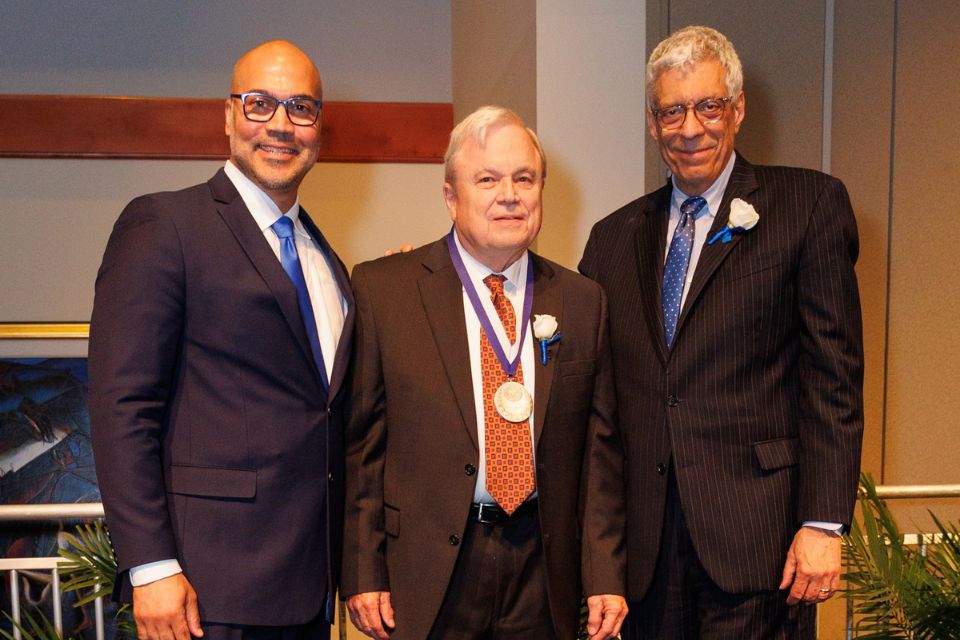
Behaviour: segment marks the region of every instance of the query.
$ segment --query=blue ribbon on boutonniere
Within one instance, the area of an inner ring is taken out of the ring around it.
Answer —
[[[717,233],[707,241],[707,245],[712,245],[719,240],[725,244],[730,242],[734,233],[743,233],[753,228],[759,222],[759,215],[753,206],[740,198],[736,198],[731,201],[729,220],[725,228]]]
[[[715,243],[719,240],[725,244],[730,242],[733,233],[739,233],[745,231],[744,227],[738,226],[736,227],[726,227],[709,239],[707,244],[711,245]]]
[[[538,339],[540,346],[542,366],[547,366],[548,358],[547,348],[561,339],[562,334],[557,333],[558,324],[556,319],[553,315],[545,314],[535,314],[533,321],[533,329],[534,337]]]
[[[548,346],[552,345],[560,340],[562,336],[561,334],[557,334],[552,337],[546,340],[540,340],[541,356],[541,362],[543,366],[547,365],[548,358],[547,351]]]

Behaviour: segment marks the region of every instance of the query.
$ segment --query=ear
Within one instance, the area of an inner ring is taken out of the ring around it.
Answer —
[[[646,107],[646,121],[648,133],[655,142],[659,140],[658,136],[659,128],[655,118],[649,107]]]
[[[457,196],[455,188],[450,182],[445,182],[443,186],[443,194],[445,203],[448,209],[449,214],[452,221],[456,221],[456,214]]]
[[[735,133],[739,132],[739,129],[745,117],[745,95],[742,90],[734,101],[733,100],[736,113],[735,116]]]
[[[227,98],[224,103],[225,125],[225,134],[229,137],[232,133],[232,106],[233,98]]]

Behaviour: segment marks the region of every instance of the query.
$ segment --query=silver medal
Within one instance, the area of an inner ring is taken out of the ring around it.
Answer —
[[[501,385],[494,394],[494,404],[499,414],[507,421],[517,423],[528,420],[533,410],[533,400],[530,394],[522,384],[514,381],[508,381]]]

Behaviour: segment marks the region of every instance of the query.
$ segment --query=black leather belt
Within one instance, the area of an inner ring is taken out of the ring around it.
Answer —
[[[483,504],[473,503],[470,508],[469,517],[471,521],[487,524],[504,524],[531,515],[535,515],[537,512],[538,498],[531,498],[522,503],[511,515],[495,504]]]

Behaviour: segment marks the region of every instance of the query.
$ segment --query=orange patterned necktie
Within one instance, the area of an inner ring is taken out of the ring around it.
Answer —
[[[534,490],[535,482],[532,446],[528,419],[518,423],[508,422],[498,412],[494,403],[494,396],[498,388],[506,381],[514,381],[523,384],[522,367],[519,362],[514,376],[507,376],[494,351],[485,332],[481,329],[481,361],[485,426],[485,445],[486,487],[490,495],[505,512],[512,514]],[[483,282],[491,290],[491,300],[511,344],[516,341],[516,321],[513,307],[504,292],[503,284],[505,279],[504,275],[492,274],[484,278]]]

